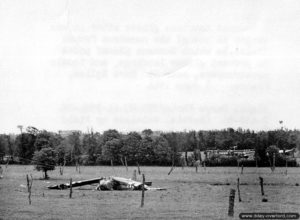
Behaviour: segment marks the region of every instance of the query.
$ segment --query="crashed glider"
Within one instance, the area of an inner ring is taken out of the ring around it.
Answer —
[[[150,182],[145,182],[145,184],[144,184],[140,182],[125,178],[121,177],[99,177],[101,178],[88,179],[90,180],[75,181],[71,183],[72,187],[77,187],[87,185],[98,184],[96,188],[98,190],[104,191],[111,190],[142,190],[144,185],[144,190],[167,190],[164,188],[156,188],[150,187],[152,183]],[[63,189],[70,188],[70,183],[64,183],[66,184],[61,184],[48,186],[48,189]]]

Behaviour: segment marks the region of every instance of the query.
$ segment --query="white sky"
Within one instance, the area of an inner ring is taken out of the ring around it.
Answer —
[[[17,125],[32,126],[53,131],[71,129],[79,129],[85,131],[89,128],[99,131],[114,128],[122,131],[141,130],[148,128],[155,130],[178,130],[235,128],[239,127],[257,130],[279,128],[279,120],[284,120],[284,126],[291,129],[300,128],[300,85],[300,1],[294,1],[232,0],[220,1],[176,1],[172,0],[154,1],[147,0],[121,1],[104,1],[30,0],[26,1],[0,0],[0,132],[18,132]]]

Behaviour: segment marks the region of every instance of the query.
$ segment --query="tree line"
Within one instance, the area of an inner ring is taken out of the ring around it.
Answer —
[[[181,165],[184,157],[185,161],[189,159],[195,161],[200,160],[204,160],[198,152],[210,150],[225,150],[232,149],[235,145],[235,149],[254,149],[257,162],[260,166],[268,166],[268,157],[267,151],[274,150],[278,152],[279,149],[287,150],[295,148],[300,149],[300,130],[279,129],[267,131],[260,131],[256,132],[249,130],[228,128],[222,130],[167,132],[152,131],[151,129],[146,129],[141,132],[136,132],[122,133],[114,129],[107,130],[102,133],[91,131],[84,133],[77,131],[72,132],[68,135],[63,135],[59,133],[43,130],[39,130],[33,127],[27,127],[25,131],[21,130],[20,134],[0,134],[0,161],[4,162],[4,156],[9,154],[12,158],[6,158],[5,161],[13,163],[17,161],[22,164],[35,164],[38,157],[44,157],[44,161],[48,158],[54,158],[47,162],[57,165],[123,165],[125,162],[129,165],[156,165],[160,166]],[[187,158],[187,154],[183,152],[194,151],[193,158]]]

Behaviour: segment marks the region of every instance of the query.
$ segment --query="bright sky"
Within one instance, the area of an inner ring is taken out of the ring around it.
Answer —
[[[30,0],[26,1],[0,0],[0,133],[18,132],[17,125],[30,126],[53,131],[75,129],[85,131],[89,128],[99,131],[114,128],[122,131],[141,130],[148,128],[155,130],[177,130],[237,128],[239,127],[260,130],[279,128],[279,120],[284,120],[284,126],[291,129],[300,128],[300,1],[228,0],[191,1],[175,0],[154,1],[150,0],[113,1],[71,0]]]

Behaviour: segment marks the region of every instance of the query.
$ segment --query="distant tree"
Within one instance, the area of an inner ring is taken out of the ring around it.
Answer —
[[[104,146],[105,142],[110,141],[114,139],[120,139],[121,137],[120,133],[117,130],[113,129],[109,129],[111,130],[104,131],[103,136],[103,144]]]
[[[35,169],[39,171],[43,171],[44,173],[44,178],[47,179],[49,178],[47,174],[47,171],[50,171],[55,169],[56,160],[57,156],[57,153],[53,148],[49,147],[47,148],[43,148],[39,151],[35,151],[33,158],[33,164],[35,164]]]
[[[216,132],[214,131],[208,131],[204,133],[204,137],[206,149],[215,149],[216,147]]]
[[[142,131],[142,135],[145,136],[151,136],[153,133],[154,132],[150,129],[145,129]]]
[[[37,136],[39,131],[38,129],[32,126],[28,126],[26,129],[27,133],[29,133]]]
[[[123,143],[121,151],[122,156],[126,157],[129,164],[136,164],[136,162],[140,162],[140,160],[142,160],[143,155],[139,155],[138,152],[141,152],[140,145],[140,143],[142,139],[140,135],[136,132],[130,132],[130,133],[124,136],[122,141]]]
[[[46,131],[47,130],[41,130],[43,131],[36,132],[36,130],[31,130],[31,134],[36,136],[36,139],[34,144],[35,146],[35,150],[41,150],[42,148],[46,148],[49,147],[54,148],[59,145],[62,139],[58,134]]]
[[[268,140],[268,134],[265,132],[259,132],[257,135],[255,147],[255,155],[258,160],[258,164],[262,166],[266,166],[269,165],[269,159],[266,154],[266,150],[269,145]]]
[[[15,138],[9,135],[5,136],[7,137],[7,153],[12,157],[14,156],[15,148],[14,139]]]
[[[5,135],[0,135],[0,164],[3,160],[3,158],[6,152],[7,144],[7,137],[6,139]]]
[[[172,161],[172,157],[173,153],[172,149],[169,145],[168,140],[162,136],[161,136],[154,138],[154,145],[153,149],[154,153],[155,163],[158,165],[171,165]]]
[[[173,132],[169,133],[164,134],[164,137],[168,142],[169,149],[171,150],[171,157],[172,165],[176,165],[175,164],[177,161],[178,160],[177,155],[179,151],[179,144],[178,138],[179,140],[179,135],[177,133]],[[193,144],[196,149],[196,144],[194,132],[190,132],[189,140],[191,145]]]
[[[103,158],[107,161],[109,161],[111,160],[115,162],[119,162],[119,159],[121,155],[122,141],[119,139],[111,139],[113,140],[106,141],[105,145],[102,148],[102,154]]]
[[[74,132],[68,137],[68,141],[71,146],[72,146],[71,161],[77,165],[78,165],[80,161],[79,161],[82,150],[81,148],[80,133],[78,132]]]
[[[59,145],[55,147],[55,149],[57,152],[57,162],[60,166],[64,165],[65,162],[66,164],[67,165],[71,165],[73,161],[72,160],[72,151],[73,147],[69,142],[67,138],[66,138],[62,140]]]
[[[84,150],[88,157],[86,163],[91,165],[95,164],[96,158],[97,160],[96,153],[98,147],[97,138],[99,138],[99,134],[95,133],[92,130],[90,133],[84,134],[82,143],[83,147]]]
[[[21,134],[17,136],[16,141],[17,155],[19,158],[21,163],[24,164],[29,164],[32,158],[35,148],[34,144],[36,139],[36,136],[32,134],[28,133],[21,133]]]
[[[269,156],[273,156],[275,154],[277,157],[279,154],[279,149],[276,145],[272,145],[268,147],[267,146],[266,152]]]
[[[145,136],[140,142],[139,149],[138,147],[136,155],[140,164],[149,165],[155,164],[154,146],[154,143],[151,137],[149,136]]]
[[[18,125],[17,128],[19,128],[21,133],[22,133],[23,127],[23,125]]]

